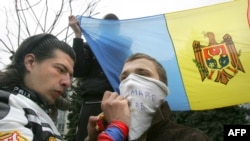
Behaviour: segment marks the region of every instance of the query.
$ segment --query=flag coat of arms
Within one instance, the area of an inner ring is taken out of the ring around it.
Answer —
[[[248,89],[250,86],[250,63],[249,59],[250,55],[249,0],[239,0],[182,11],[133,19],[129,19],[116,21],[103,20],[88,17],[78,16],[78,19],[85,38],[96,56],[114,89],[119,93],[119,75],[122,69],[124,62],[129,55],[139,52],[147,54],[157,59],[165,67],[167,74],[170,93],[166,99],[170,105],[172,110],[201,110],[218,108],[250,102],[250,93]]]

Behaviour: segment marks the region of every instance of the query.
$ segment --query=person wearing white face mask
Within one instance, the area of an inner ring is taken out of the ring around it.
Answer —
[[[166,72],[162,66],[158,61],[151,57],[145,54],[137,53],[128,58],[123,68],[122,72],[120,76],[121,83],[120,84],[120,94],[128,98],[130,104],[131,120],[130,118],[129,136],[128,140],[151,141],[209,141],[209,138],[205,134],[198,130],[192,128],[177,124],[170,120],[171,111],[169,106],[165,99],[169,92],[167,85],[168,85]]]
[[[127,140],[132,141],[208,141],[210,140],[208,136],[199,130],[193,128],[178,124],[174,122],[170,119],[171,113],[170,107],[165,99],[169,92],[168,87],[167,76],[165,70],[159,62],[150,56],[140,53],[136,53],[128,58],[125,63],[122,70],[120,77],[121,82],[119,87],[120,89],[120,95],[128,99],[129,103],[130,113],[130,122],[129,127],[128,136]],[[105,134],[106,131],[104,129],[99,135]],[[92,134],[90,131],[88,135]]]
[[[158,80],[151,78],[132,73],[125,79],[121,82],[120,87],[120,94],[129,100],[131,118],[129,132],[129,140],[135,140],[139,138],[151,125],[151,122],[154,114],[158,108],[164,101],[166,96],[169,92],[168,91],[168,87],[162,82]]]

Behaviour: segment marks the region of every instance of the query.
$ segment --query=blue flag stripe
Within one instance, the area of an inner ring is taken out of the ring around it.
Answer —
[[[114,21],[96,19],[88,17],[78,16],[80,23],[81,28],[86,39],[92,50],[96,56],[109,80],[114,89],[119,93],[119,75],[121,71],[123,64],[127,57],[133,53],[144,53],[148,54],[153,57],[160,62],[161,62],[165,69],[166,69],[168,78],[170,93],[166,99],[170,105],[172,110],[190,110],[189,104],[187,98],[180,73],[178,63],[176,58],[175,51],[174,47],[167,28],[167,24],[164,15],[155,15],[155,16],[133,19]]]

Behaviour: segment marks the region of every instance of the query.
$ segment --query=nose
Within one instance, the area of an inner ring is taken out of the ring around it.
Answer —
[[[60,83],[61,83],[62,86],[66,88],[70,87],[71,83],[71,78],[69,74],[68,73],[64,75]]]

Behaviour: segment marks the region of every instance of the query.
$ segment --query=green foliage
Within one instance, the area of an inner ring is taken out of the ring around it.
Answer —
[[[239,106],[230,106],[232,107],[227,107],[210,110],[200,111],[193,111],[177,112],[173,112],[172,118],[173,116],[173,118],[177,123],[196,128],[202,131],[209,136],[209,138],[213,141],[223,141],[223,135],[224,125],[231,124],[231,125],[238,124],[247,124],[248,122],[246,118],[247,114],[249,117],[249,109]]]
[[[71,100],[71,104],[69,110],[68,118],[69,122],[67,123],[67,127],[69,131],[67,133],[64,138],[65,140],[70,141],[75,141],[76,131],[77,126],[79,118],[80,108],[81,108],[82,100],[81,96],[79,95],[80,91],[79,87],[72,86],[72,95],[70,96]]]

